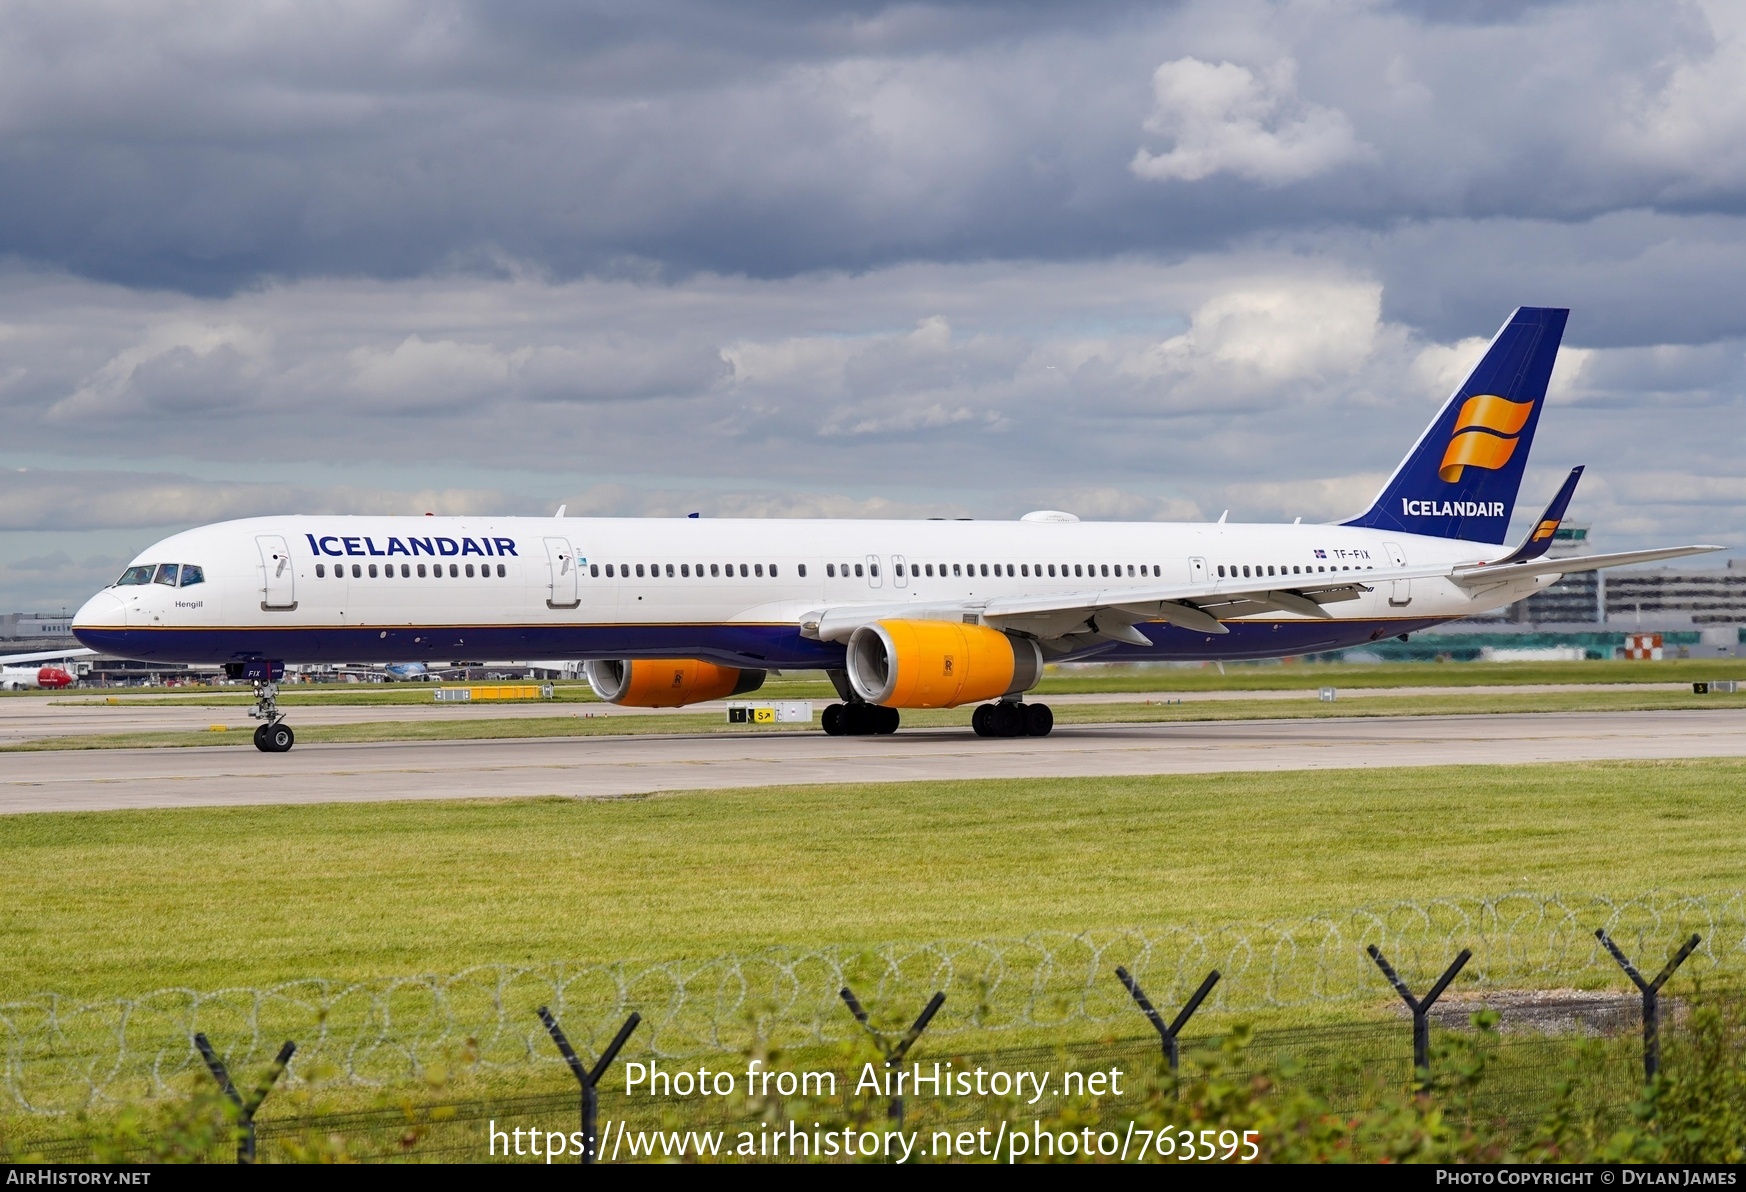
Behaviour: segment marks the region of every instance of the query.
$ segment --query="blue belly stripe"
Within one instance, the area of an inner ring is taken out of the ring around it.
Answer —
[[[794,626],[762,624],[684,625],[589,625],[433,627],[307,627],[118,629],[74,627],[74,635],[85,646],[105,654],[142,661],[212,664],[253,659],[303,663],[356,663],[434,660],[567,660],[690,657],[733,666],[797,669],[840,669],[844,664],[844,646],[805,638]],[[1138,628],[1155,643],[1151,648],[1103,642],[1065,655],[1047,655],[1049,661],[1093,660],[1114,662],[1264,659],[1341,649],[1441,624],[1447,617],[1338,621],[1235,621],[1226,623],[1230,633],[1214,636],[1160,623],[1144,623]]]

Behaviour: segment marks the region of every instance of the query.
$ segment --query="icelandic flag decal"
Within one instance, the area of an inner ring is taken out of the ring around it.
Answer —
[[[1318,549],[1313,551],[1314,557],[1321,559],[1326,559],[1327,555],[1325,550]]]

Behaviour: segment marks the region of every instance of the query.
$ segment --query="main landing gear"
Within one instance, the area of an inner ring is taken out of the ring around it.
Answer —
[[[977,736],[992,737],[1047,736],[1052,730],[1054,721],[1052,710],[1045,704],[1028,704],[1010,701],[1002,701],[997,703],[979,705],[973,713],[972,726]]]
[[[828,705],[822,716],[822,726],[827,735],[888,735],[896,732],[900,724],[900,714],[897,709],[864,703],[850,703]]]
[[[283,714],[276,705],[277,682],[257,680],[254,684],[255,706],[248,713],[250,717],[264,721],[255,731],[253,738],[255,747],[262,752],[281,753],[289,751],[295,743],[295,735],[291,727],[283,722]]]

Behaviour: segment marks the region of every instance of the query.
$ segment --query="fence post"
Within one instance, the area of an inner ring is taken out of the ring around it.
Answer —
[[[1646,982],[1637,970],[1610,938],[1603,929],[1596,929],[1596,936],[1642,993],[1642,1024],[1644,1047],[1645,1083],[1653,1082],[1659,1067],[1659,1013],[1658,996],[1661,988],[1702,940],[1695,932],[1672,957],[1653,981]]]
[[[253,1164],[256,1159],[256,1136],[254,1116],[287,1066],[296,1049],[295,1043],[289,1040],[284,1044],[256,1090],[245,1100],[237,1091],[225,1065],[203,1033],[196,1032],[194,1041],[211,1073],[225,1095],[237,1109],[240,1123],[237,1156],[238,1164]]]
[[[895,1045],[890,1044],[880,1032],[872,1026],[869,1017],[849,987],[845,986],[838,993],[854,1017],[868,1031],[885,1057],[885,1067],[890,1071],[901,1065],[910,1048],[925,1030],[946,999],[943,991],[935,993],[906,1033]],[[893,1095],[888,1115],[899,1131],[903,1128],[904,1113],[902,1095]]]
[[[632,1012],[614,1038],[600,1055],[592,1069],[585,1068],[561,1027],[545,1006],[540,1006],[536,1012],[581,1086],[580,1103],[580,1123],[584,1141],[584,1147],[578,1161],[585,1165],[592,1165],[596,1160],[597,1142],[598,1084],[640,1021],[640,1014]]]
[[[1429,1041],[1428,1012],[1471,957],[1471,951],[1464,948],[1422,999],[1416,998],[1388,962],[1377,945],[1369,945],[1367,952],[1410,1009],[1413,1021],[1414,1066],[1422,1087],[1429,1085]]]
[[[1141,1010],[1161,1037],[1164,1055],[1171,1073],[1176,1073],[1179,1065],[1178,1035],[1221,977],[1217,969],[1211,971],[1172,1022],[1166,1025],[1141,988],[1124,967],[1118,966],[1114,971]]]

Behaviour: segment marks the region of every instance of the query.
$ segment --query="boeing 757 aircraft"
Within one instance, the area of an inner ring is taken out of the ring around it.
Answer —
[[[893,733],[902,709],[978,705],[972,723],[980,736],[1047,735],[1054,721],[1047,705],[1024,701],[1048,662],[1273,658],[1331,650],[1409,633],[1512,603],[1569,573],[1724,549],[1703,544],[1554,560],[1545,556],[1583,470],[1575,469],[1517,546],[1504,544],[1568,311],[1518,308],[1364,513],[1340,524],[1084,523],[1066,512],[1036,511],[1015,522],[284,516],[223,522],[172,536],[150,547],[77,613],[73,632],[88,648],[133,659],[225,664],[232,676],[255,682],[258,748],[279,753],[295,742],[275,699],[284,664],[501,657],[583,660],[594,691],[617,705],[672,707],[756,691],[769,669],[826,671],[842,699],[822,716],[827,734]]]

